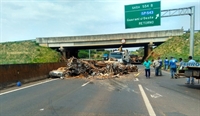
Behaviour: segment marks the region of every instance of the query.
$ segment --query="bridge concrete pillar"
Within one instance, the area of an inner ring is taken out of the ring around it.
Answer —
[[[149,42],[151,43],[145,45],[144,48],[144,60],[149,56],[153,49],[153,44],[154,46],[153,42]]]
[[[71,56],[73,56],[77,58],[78,56],[78,49],[71,49],[70,52],[71,50],[70,54],[71,52]]]
[[[148,55],[150,55],[150,53],[151,53],[153,49],[153,44],[154,46],[153,42],[150,42],[148,45]]]
[[[69,59],[71,54],[70,51],[71,50],[66,49],[66,58]]]
[[[73,56],[77,58],[78,56],[78,49],[74,49],[66,48],[65,49],[63,52],[63,57],[65,53],[65,58],[69,59],[69,58]]]
[[[144,59],[142,60],[146,60],[145,59],[148,55],[148,49],[149,51],[148,46],[149,48],[148,44],[144,46],[144,58],[143,56]]]

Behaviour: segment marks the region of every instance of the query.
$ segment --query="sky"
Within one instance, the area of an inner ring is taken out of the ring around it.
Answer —
[[[19,41],[36,39],[38,37],[45,37],[68,36],[90,35],[105,34],[124,33],[133,32],[156,31],[163,30],[180,29],[183,27],[184,30],[188,30],[190,27],[190,16],[179,16],[175,17],[161,18],[161,26],[146,27],[140,28],[125,29],[125,25],[124,8],[125,5],[142,3],[149,2],[155,2],[151,0],[0,0],[0,42]],[[200,30],[200,0],[161,0],[161,10],[195,6],[195,30]]]

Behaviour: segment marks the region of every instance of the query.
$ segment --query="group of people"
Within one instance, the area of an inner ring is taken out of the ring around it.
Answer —
[[[184,67],[183,64],[183,59],[181,58],[179,58],[179,64],[178,61],[173,57],[171,57],[169,61],[167,57],[166,57],[164,61],[164,70],[168,70],[170,68],[171,77],[173,80],[173,78],[177,79],[177,69],[180,70],[184,70],[182,69],[186,68],[188,67]],[[155,71],[155,76],[162,76],[162,70],[163,62],[161,58],[159,56],[157,60],[153,60],[151,61],[147,59],[145,61],[143,64],[145,67],[145,74],[146,78],[150,78],[150,69],[151,65],[154,67]],[[186,84],[190,84],[190,78],[191,78],[191,84],[194,84],[194,78],[192,77],[188,77],[187,76],[187,80]],[[191,55],[190,57],[189,55],[188,59],[189,59],[188,63],[196,63],[195,59],[194,61]]]
[[[147,58],[143,64],[145,67],[145,74],[146,78],[150,78],[150,67],[152,64],[155,70],[155,76],[160,76],[158,75],[162,76],[162,68],[163,62],[161,58],[159,57],[158,56],[158,60],[155,60],[149,61]]]

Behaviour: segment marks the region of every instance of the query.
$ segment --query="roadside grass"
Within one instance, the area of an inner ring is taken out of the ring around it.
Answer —
[[[177,59],[182,58],[186,63],[188,60],[188,59],[190,48],[190,34],[188,33],[183,34],[182,36],[178,36],[170,38],[170,39],[153,50],[155,54],[159,54],[162,59],[166,59],[164,58],[166,57],[170,58],[172,56],[176,58]],[[194,59],[198,62],[200,62],[200,32],[196,33],[195,32],[194,51]],[[157,59],[158,56],[151,55],[151,59],[154,58],[152,59]]]
[[[0,43],[0,64],[16,64],[33,63],[42,63],[57,62],[60,60],[61,56],[58,52],[55,51],[50,48],[40,46],[34,41],[23,41],[21,42],[14,42]]]

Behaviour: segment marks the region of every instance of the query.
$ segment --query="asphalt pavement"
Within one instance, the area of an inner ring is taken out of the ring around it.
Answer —
[[[186,78],[171,79],[169,72],[163,71],[163,76],[154,77],[154,69],[151,69],[151,78],[147,80],[144,74],[144,70],[143,66],[139,66],[139,73],[134,72],[118,78],[106,79],[79,79],[75,78],[67,79],[48,79],[41,82],[37,82],[19,87],[10,88],[5,90],[1,90],[0,95],[0,116],[150,116],[200,116],[200,85],[196,79],[195,81],[195,85],[185,85]]]

